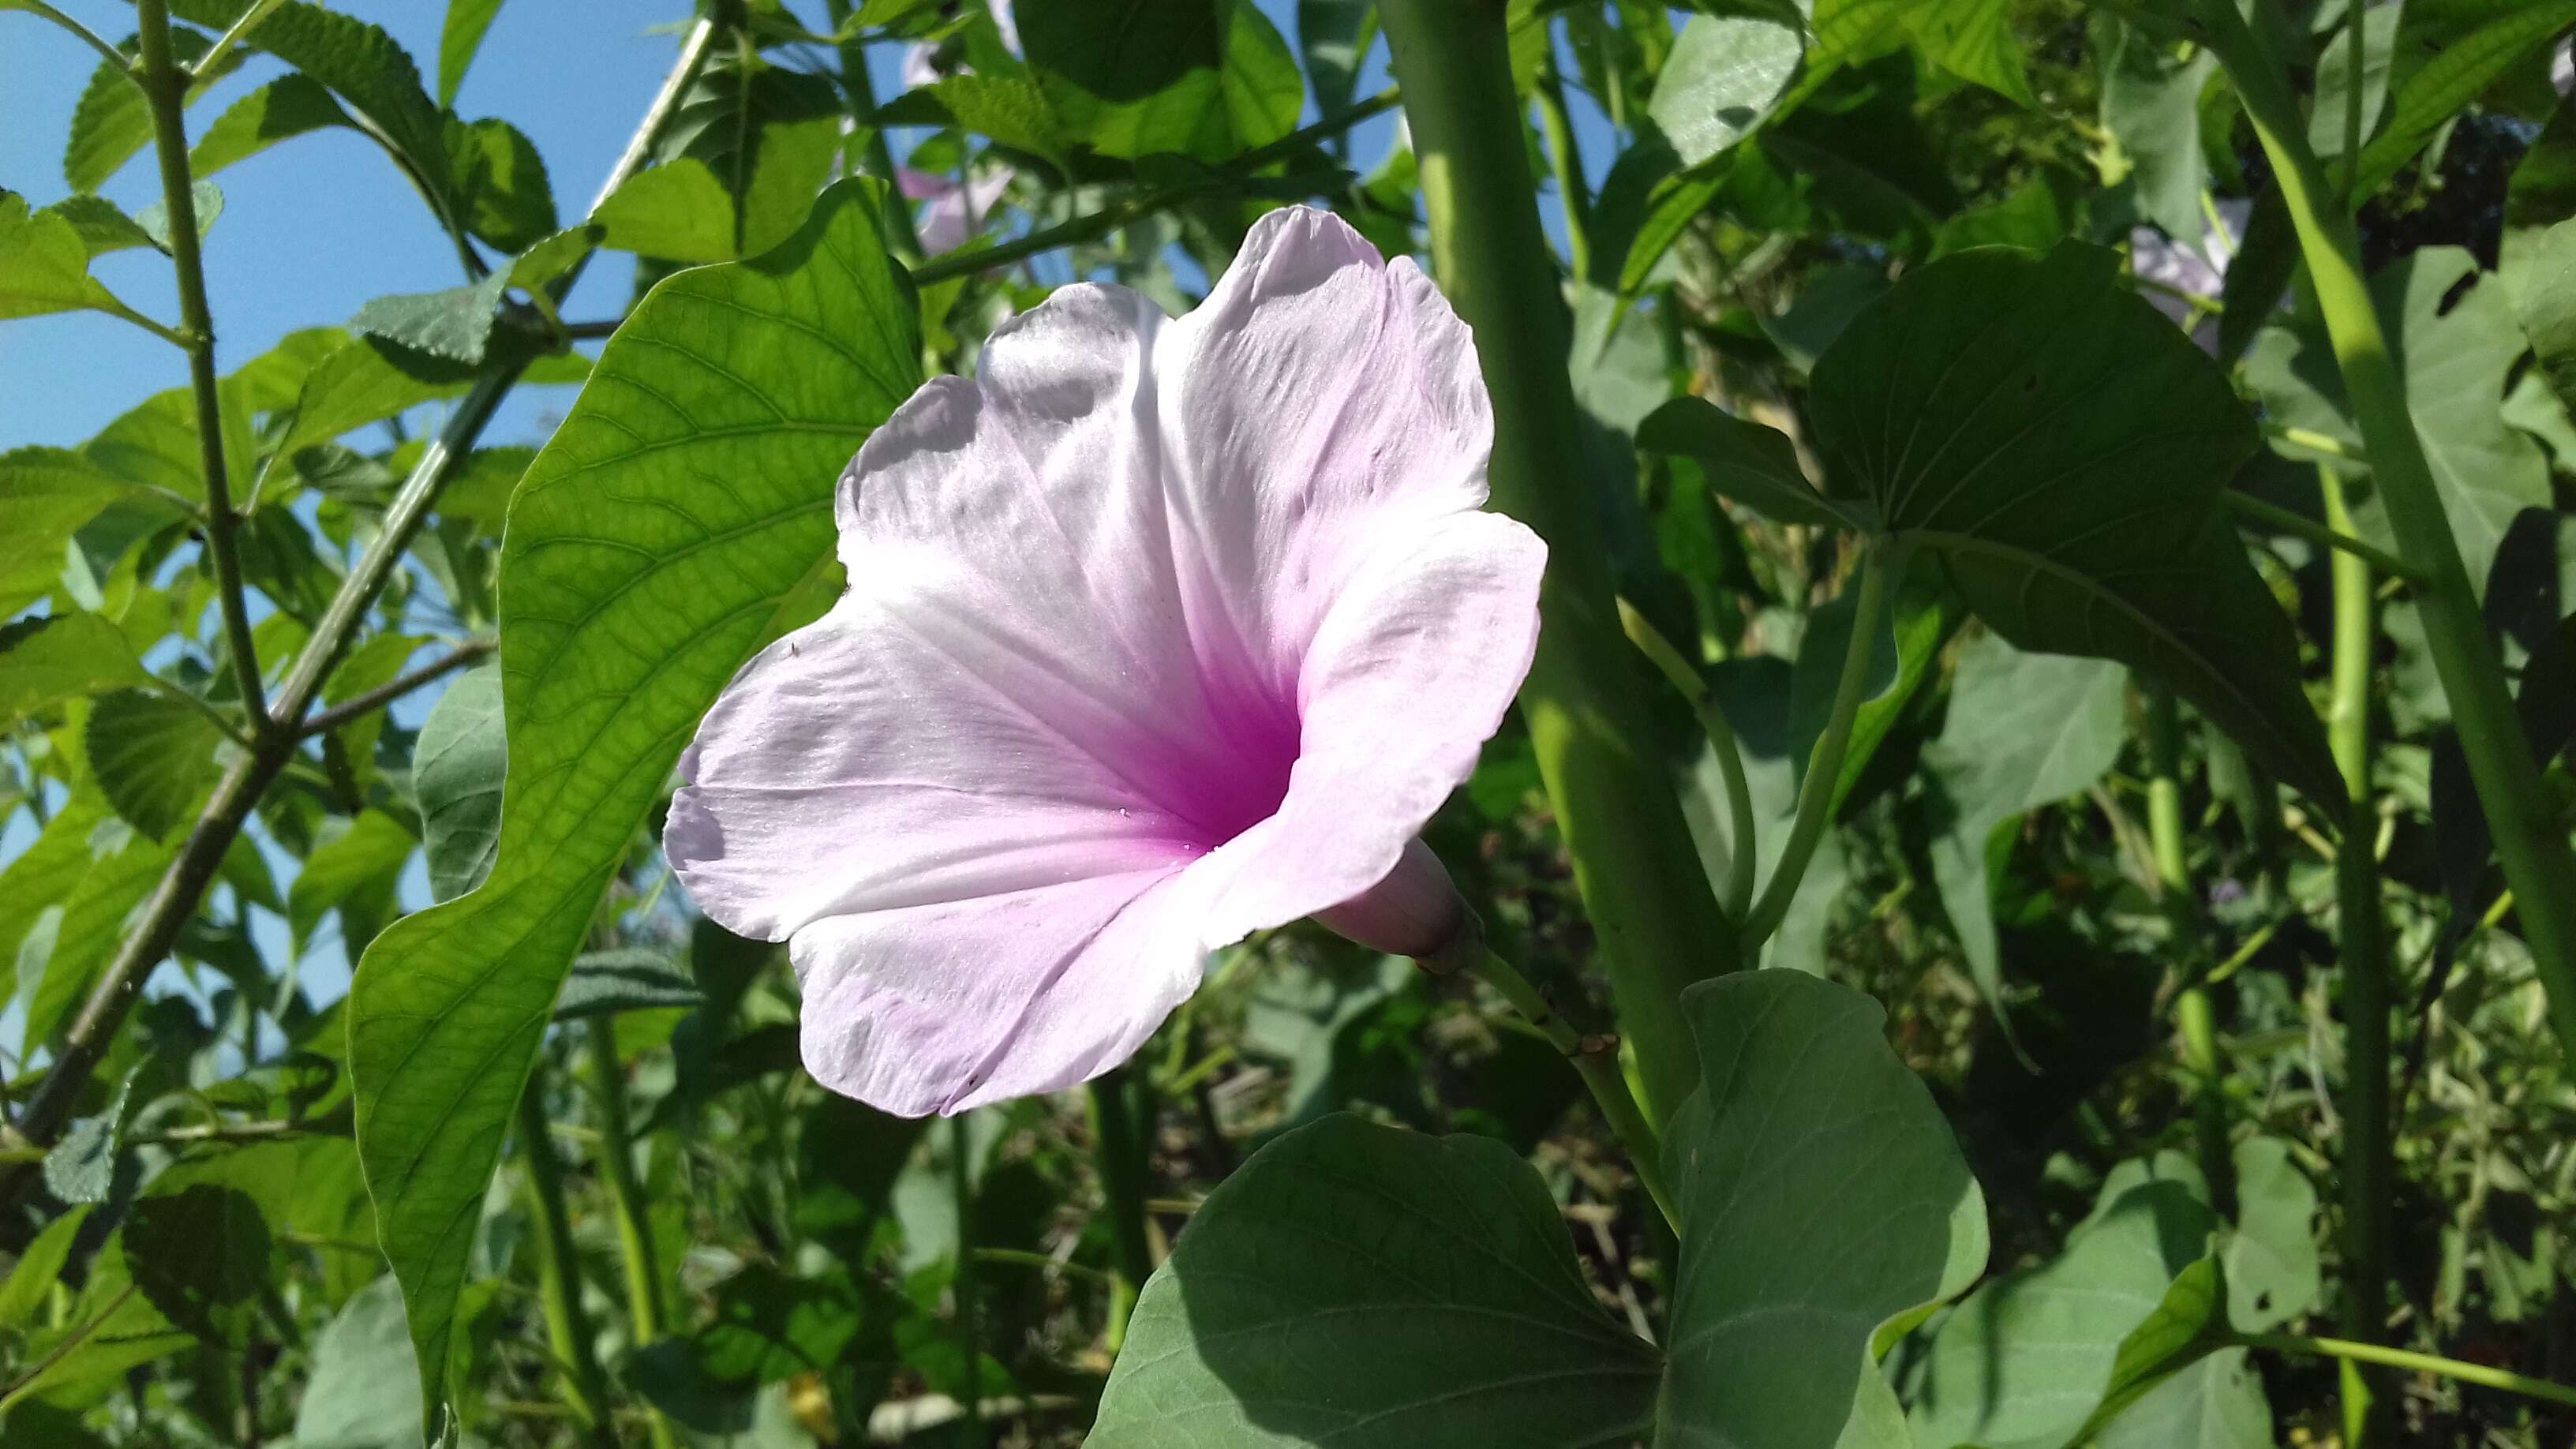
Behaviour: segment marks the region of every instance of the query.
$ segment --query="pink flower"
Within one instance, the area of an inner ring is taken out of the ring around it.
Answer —
[[[1203,306],[1179,321],[1118,286],[1072,285],[992,333],[977,380],[934,378],[870,438],[841,481],[836,510],[849,589],[826,617],[767,648],[727,688],[684,758],[664,842],[673,867],[706,913],[738,934],[787,941],[804,991],[803,1056],[822,1083],[898,1114],[947,1112],[1077,1084],[1124,1060],[1197,985],[1210,951],[1311,914],[1382,950],[1431,955],[1473,928],[1417,831],[1474,765],[1531,662],[1544,545],[1516,522],[1482,510],[1492,417],[1468,331],[1409,259],[1389,263],[1338,218],[1295,207],[1264,216]]]
[[[936,255],[959,248],[978,233],[1016,174],[1005,167],[960,184],[950,178],[898,166],[897,179],[902,196],[927,202],[918,221],[918,239],[925,255]]]

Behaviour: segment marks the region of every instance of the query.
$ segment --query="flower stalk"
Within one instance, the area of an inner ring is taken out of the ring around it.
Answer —
[[[1497,421],[1490,475],[1494,504],[1533,527],[1551,547],[1536,657],[1519,698],[1538,764],[1575,866],[1576,884],[1600,940],[1620,1023],[1636,1053],[1649,1121],[1666,1117],[1697,1083],[1693,1047],[1677,1003],[1684,986],[1740,966],[1734,933],[1705,878],[1665,767],[1649,744],[1643,703],[1619,625],[1607,556],[1584,464],[1567,366],[1571,324],[1556,296],[1557,266],[1540,227],[1523,142],[1523,112],[1512,86],[1502,0],[1388,0],[1380,9],[1415,144],[1438,278],[1473,334]]]
[[[1619,1038],[1606,1034],[1578,1034],[1515,966],[1488,949],[1469,960],[1466,968],[1492,988],[1571,1062],[1631,1158],[1632,1169],[1667,1224],[1678,1228],[1679,1218],[1662,1173],[1661,1141],[1630,1090],[1620,1063]]]
[[[1830,716],[1813,750],[1801,787],[1791,834],[1758,901],[1743,926],[1747,954],[1758,951],[1785,919],[1831,816],[1845,758],[1860,706],[1864,703],[1880,618],[1885,608],[1888,567],[1877,544],[1866,552],[1860,576],[1852,630],[1838,678]]]

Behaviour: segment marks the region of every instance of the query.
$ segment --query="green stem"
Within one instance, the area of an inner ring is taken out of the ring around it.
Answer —
[[[2292,221],[2401,556],[2422,576],[2416,598],[2426,638],[2508,881],[2518,901],[2521,932],[2547,991],[2554,1026],[2565,1051],[2576,1057],[2576,861],[2535,762],[2431,473],[2361,267],[2358,235],[2348,208],[2330,207],[2321,168],[2306,142],[2298,105],[2285,76],[2270,66],[2233,0],[2198,0],[2199,12],[2273,167]]]
[[[121,73],[131,76],[128,58],[116,47],[73,17],[41,0],[15,0],[13,8],[22,9],[54,24],[92,48]]]
[[[1590,250],[1588,238],[1591,216],[1590,196],[1583,175],[1580,151],[1567,111],[1551,38],[1548,52],[1541,61],[1534,89],[1567,236],[1571,274],[1579,280],[1590,276]]]
[[[1628,1152],[1633,1170],[1668,1225],[1679,1226],[1676,1210],[1663,1178],[1660,1139],[1633,1096],[1620,1066],[1616,1037],[1578,1035],[1516,967],[1488,949],[1467,968],[1499,993],[1526,1020],[1540,1031],[1574,1066]]]
[[[973,1191],[971,1177],[971,1140],[968,1114],[951,1118],[951,1182],[957,1221],[955,1257],[951,1285],[956,1331],[966,1381],[958,1397],[963,1409],[965,1444],[980,1446],[987,1442],[981,1423],[981,1397],[984,1391],[976,1320],[973,1230]]]
[[[850,102],[852,124],[866,131],[866,148],[871,170],[890,189],[884,210],[891,216],[910,256],[920,257],[921,248],[909,201],[901,194],[897,170],[881,126],[875,120],[876,101],[867,62],[867,42],[848,25],[853,11],[849,0],[827,0],[826,11],[835,33],[844,37],[837,44],[842,80]]]
[[[197,76],[211,75],[227,52],[280,5],[283,0],[255,0],[216,40],[191,68]]]
[[[1848,745],[1865,694],[1887,587],[1887,569],[1880,547],[1874,544],[1864,557],[1851,633],[1826,727],[1816,743],[1800,788],[1797,811],[1789,838],[1758,901],[1744,924],[1745,948],[1749,954],[1766,942],[1784,920],[1829,821]]]
[[[2174,954],[2194,977],[2203,963],[2186,857],[2180,771],[2180,727],[2178,706],[2171,687],[2141,674],[2137,679],[2146,698],[2149,756],[2148,825],[2160,901],[2173,932]],[[2175,1010],[2182,1060],[2193,1077],[2196,1139],[2202,1170],[2214,1202],[2224,1204],[2232,1198],[2228,1120],[2223,1095],[2213,1005],[2205,987],[2196,980],[2176,995]]]
[[[645,1190],[636,1172],[626,1098],[626,1075],[617,1052],[614,1015],[602,1014],[588,1022],[589,1046],[593,1060],[600,1126],[599,1155],[616,1220],[634,1345],[639,1348],[661,1338],[665,1316],[657,1254]],[[652,1442],[660,1449],[669,1449],[675,1441],[668,1421],[656,1410],[650,1416]]]
[[[2351,803],[2337,849],[2336,873],[2346,1040],[2345,1160],[2341,1174],[2346,1262],[2340,1323],[2351,1339],[2377,1339],[2385,1330],[2394,1167],[2390,1120],[2390,992],[2371,786],[2370,682],[2377,635],[2374,580],[2368,561],[2342,552],[2332,556],[2334,603],[2330,700],[2326,719],[2329,742]],[[2385,1438],[2381,1388],[2356,1363],[2346,1362],[2342,1375],[2346,1442],[2357,1448]],[[2318,469],[2328,526],[2345,533],[2353,527],[2341,477],[2321,464]]]
[[[1110,1217],[1118,1270],[1112,1282],[1105,1346],[1113,1359],[1121,1349],[1136,1298],[1154,1268],[1145,1205],[1149,1192],[1147,1152],[1150,1144],[1133,1109],[1130,1072],[1121,1066],[1089,1083],[1089,1098],[1097,1164]]]
[[[1741,965],[1733,934],[1706,877],[1648,723],[1618,623],[1607,550],[1588,478],[1567,368],[1571,324],[1558,298],[1557,265],[1540,228],[1509,61],[1503,0],[1385,0],[1380,9],[1415,143],[1438,277],[1473,334],[1497,423],[1489,475],[1495,505],[1532,526],[1550,545],[1536,656],[1519,700],[1609,977],[1620,1024],[1635,1049],[1649,1121],[1665,1118],[1697,1084],[1696,1057],[1678,1002],[1685,986]]]
[[[2345,532],[2236,490],[2226,490],[2220,495],[2229,508],[2248,521],[2282,533],[2289,534],[2362,561],[2364,566],[2412,583],[2421,581],[2421,574],[2409,564],[2349,532]]]
[[[535,1250],[549,1345],[564,1374],[563,1399],[599,1449],[615,1449],[616,1439],[609,1422],[605,1376],[593,1352],[593,1335],[581,1300],[577,1259],[563,1193],[562,1168],[548,1133],[541,1069],[524,1090],[518,1108],[518,1138],[536,1208]]]
[[[1757,862],[1756,825],[1740,743],[1724,710],[1699,672],[1650,621],[1623,598],[1616,601],[1625,636],[1689,702],[1710,741],[1727,791],[1730,820],[1729,863],[1721,905],[1729,916],[1740,919],[1750,906]]]
[[[236,534],[240,521],[232,505],[223,439],[223,413],[214,356],[215,336],[206,291],[184,121],[184,104],[191,77],[172,57],[167,0],[142,0],[138,7],[139,77],[150,109],[195,407],[199,450],[206,491],[206,546],[218,582],[218,598],[234,679],[256,736],[271,732],[247,608]]]
[[[2239,1341],[2247,1347],[2411,1370],[2559,1404],[2576,1406],[2576,1388],[2492,1367],[2369,1343],[2338,1339],[2276,1334],[2244,1335]]]

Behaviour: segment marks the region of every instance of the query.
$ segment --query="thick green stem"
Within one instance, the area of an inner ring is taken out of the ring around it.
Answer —
[[[1695,1056],[1677,1000],[1689,983],[1740,967],[1735,938],[1702,870],[1667,767],[1655,748],[1616,612],[1608,555],[1588,477],[1567,369],[1570,322],[1559,300],[1556,265],[1540,227],[1509,65],[1503,0],[1388,0],[1380,7],[1416,148],[1438,277],[1475,338],[1497,425],[1489,478],[1495,504],[1532,526],[1550,545],[1537,654],[1519,699],[1608,973],[1620,1024],[1634,1047],[1651,1120],[1666,1117],[1696,1085]]]
[[[2390,1118],[2390,990],[2371,781],[2370,681],[2377,636],[2374,574],[2365,559],[2338,552],[2331,559],[2334,600],[2328,738],[2351,803],[2335,856],[2348,1085],[2343,1110],[2346,1148],[2342,1174],[2346,1266],[2340,1321],[2347,1337],[2375,1341],[2385,1331],[2394,1170]],[[2381,1386],[2355,1362],[2347,1359],[2342,1370],[2346,1443],[2359,1448],[2386,1438]],[[2322,464],[2318,469],[2327,521],[2339,533],[2353,527],[2340,476]]]
[[[2183,1063],[2194,1078],[2196,1140],[2202,1171],[2215,1203],[2232,1201],[2232,1162],[2212,1003],[2199,978],[2204,964],[2186,857],[2180,771],[2180,728],[2178,703],[2169,685],[2143,675],[2138,678],[2147,703],[2147,731],[2150,760],[2148,810],[2150,839],[2160,900],[2172,930],[2174,955],[2193,980],[2176,996],[2175,1009]]]
[[[237,541],[240,519],[232,505],[223,439],[222,405],[214,357],[215,334],[207,298],[184,120],[184,105],[191,77],[171,54],[167,0],[144,0],[137,9],[141,85],[149,103],[194,402],[200,458],[206,493],[206,547],[218,585],[218,601],[235,683],[256,735],[271,731],[247,609]]]
[[[2424,632],[2509,884],[2519,904],[2520,931],[2532,954],[2563,1050],[2576,1058],[2576,861],[2519,722],[2508,685],[2436,487],[2362,270],[2357,232],[2348,208],[2334,205],[2320,166],[2306,140],[2298,105],[2285,76],[2269,64],[2233,0],[2198,0],[2198,11],[2273,167],[2291,218],[2401,556],[2421,575],[2416,596]]]
[[[1630,641],[1689,702],[1709,739],[1727,791],[1730,820],[1729,863],[1722,904],[1727,914],[1740,919],[1750,906],[1757,862],[1755,818],[1740,743],[1721,705],[1699,672],[1652,623],[1623,598],[1616,602],[1623,628]]]
[[[1776,931],[1786,915],[1830,819],[1848,745],[1866,690],[1886,594],[1888,570],[1879,546],[1873,545],[1864,557],[1850,638],[1838,678],[1829,719],[1813,750],[1801,787],[1791,834],[1742,930],[1747,953],[1755,952]]]
[[[1552,46],[1540,65],[1535,92],[1568,241],[1568,253],[1572,275],[1579,279],[1590,276],[1589,234],[1591,214],[1590,198],[1583,174],[1579,147],[1568,114]]]
[[[599,1015],[588,1024],[600,1123],[599,1153],[616,1218],[634,1345],[639,1348],[661,1338],[665,1316],[659,1264],[645,1191],[635,1168],[631,1130],[627,1112],[625,1071],[617,1052],[614,1015]],[[650,1419],[653,1444],[666,1449],[675,1442],[669,1424],[658,1411]]]
[[[594,1445],[615,1449],[616,1439],[610,1420],[605,1376],[593,1350],[594,1339],[581,1299],[577,1259],[563,1193],[561,1164],[556,1157],[543,1104],[542,1071],[524,1090],[518,1109],[518,1139],[536,1209],[535,1244],[542,1302],[550,1349],[565,1373],[561,1396]]]
[[[2576,1406],[2576,1388],[2483,1365],[2373,1344],[2339,1339],[2266,1334],[2245,1336],[2241,1341],[2247,1347],[2411,1370],[2558,1404]]]
[[[1147,1126],[1136,1114],[1129,1070],[1121,1066],[1089,1083],[1091,1118],[1097,1166],[1102,1182],[1119,1269],[1112,1282],[1105,1346],[1113,1358],[1121,1349],[1137,1295],[1154,1268],[1145,1204],[1149,1195]]]
[[[1493,988],[1572,1063],[1630,1157],[1633,1171],[1668,1225],[1679,1226],[1675,1206],[1663,1179],[1660,1139],[1638,1104],[1621,1069],[1617,1037],[1579,1035],[1515,966],[1488,949],[1468,969]]]

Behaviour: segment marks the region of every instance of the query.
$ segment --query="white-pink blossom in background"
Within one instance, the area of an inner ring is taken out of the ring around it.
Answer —
[[[2217,221],[2194,245],[2176,241],[2157,228],[2143,225],[2133,228],[2131,238],[2131,270],[2137,278],[2161,285],[2138,289],[2149,302],[2179,324],[2189,319],[2194,308],[2177,292],[2216,303],[2221,299],[2226,274],[2240,245],[2251,213],[2251,201],[2229,200],[2216,203]],[[2205,308],[2192,336],[2204,351],[2215,352],[2218,331]]]
[[[1294,207],[1264,216],[1202,306],[1177,321],[1126,288],[1074,284],[992,333],[975,379],[933,379],[869,439],[841,481],[836,510],[849,589],[825,617],[765,650],[728,686],[684,757],[664,841],[672,865],[706,914],[740,935],[786,940],[803,988],[803,1058],[823,1084],[898,1114],[946,1112],[1077,1084],[1123,1061],[1197,985],[1211,950],[1310,915],[1380,950],[1439,952],[1473,926],[1417,832],[1474,766],[1533,658],[1544,545],[1519,523],[1482,510],[1493,419],[1467,329],[1409,258],[1391,263],[1329,213]]]
[[[957,249],[978,234],[1015,176],[1010,168],[998,168],[960,184],[954,179],[898,166],[897,179],[902,196],[925,203],[917,219],[917,236],[925,257]]]

